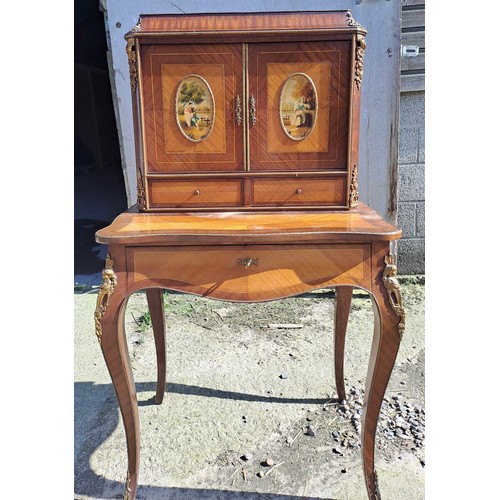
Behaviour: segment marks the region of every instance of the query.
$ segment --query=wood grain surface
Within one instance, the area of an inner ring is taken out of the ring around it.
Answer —
[[[147,247],[139,248],[135,247],[127,250],[128,273],[127,282],[129,292],[154,284],[159,287],[188,292],[208,297],[241,302],[264,301],[297,294],[316,288],[347,282],[363,285],[370,278],[369,245],[325,245],[249,246],[210,247],[212,248],[185,246],[181,248]],[[253,263],[247,268],[241,263],[250,258]]]
[[[254,179],[252,187],[252,206],[282,206],[293,205],[297,206],[306,205],[316,205],[341,206],[346,204],[346,188],[347,180],[345,177],[329,178],[322,177],[312,178],[295,178],[274,178]]]
[[[167,32],[174,33],[189,33],[246,32],[259,31],[276,33],[282,31],[322,31],[326,32],[339,31],[351,31],[355,30],[364,31],[361,27],[356,28],[348,23],[348,11],[344,10],[334,11],[282,12],[268,12],[264,15],[248,13],[218,14],[213,14],[161,15],[141,15],[140,31],[133,33],[136,37],[138,34],[145,35]]]
[[[134,124],[138,178],[138,198],[142,211],[205,209],[230,209],[261,210],[264,206],[271,210],[296,209],[340,209],[351,208],[349,195],[353,169],[358,159],[360,87],[353,85],[358,60],[357,37],[363,37],[366,31],[345,11],[240,14],[144,15],[137,27],[126,35],[129,49],[130,73],[133,77]],[[261,188],[265,185],[253,180],[252,174],[273,174],[285,172],[301,177],[308,173],[345,174],[344,182],[332,181],[335,187],[328,195],[289,196],[276,190],[269,199],[262,195],[272,193],[269,189],[254,190],[255,185]],[[189,176],[196,173],[217,175],[221,184],[233,174],[242,173],[242,191],[229,196],[187,198],[157,182],[157,176]],[[194,79],[203,84],[207,93],[192,105],[197,114],[198,124],[191,124],[185,101],[178,97],[182,83]],[[312,84],[306,92],[290,85],[290,93],[283,92],[288,83],[293,82],[294,75],[300,75]],[[301,97],[307,99],[302,117],[292,114]]]
[[[118,216],[111,225],[98,231],[96,235],[96,241],[105,244],[117,244],[115,243],[142,245],[146,244],[167,246],[171,245],[248,244],[271,243],[332,242],[389,241],[401,238],[401,229],[385,221],[370,207],[360,204],[356,210],[329,212],[288,212],[266,213],[218,212],[178,214],[152,213],[141,213],[134,207]]]
[[[150,193],[149,195],[150,207],[154,208],[171,207],[176,208],[225,206],[236,207],[243,204],[243,179],[216,179],[188,179],[180,180],[156,179],[148,181]]]
[[[144,130],[146,161],[145,174],[168,172],[226,171],[243,170],[243,128],[238,126],[235,120],[234,106],[235,98],[243,93],[242,55],[241,44],[203,44],[166,46],[141,44],[140,49],[141,71],[142,79],[141,86],[144,111],[144,121],[141,125]],[[178,103],[176,99],[178,87],[187,75],[198,75],[204,79],[213,93],[214,110],[212,131],[204,140],[197,142],[190,141],[180,130],[176,116]]]
[[[351,75],[351,42],[347,41],[327,42],[256,44],[249,44],[248,54],[249,94],[256,97],[257,120],[255,126],[250,128],[250,170],[331,170],[340,169],[347,170],[347,158],[349,131],[350,87]],[[296,73],[302,73],[310,77],[317,91],[317,98],[315,103],[316,123],[306,140],[295,141],[287,137],[280,122],[280,96],[283,85],[287,78]]]

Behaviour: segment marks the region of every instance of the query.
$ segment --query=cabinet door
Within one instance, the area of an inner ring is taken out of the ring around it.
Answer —
[[[250,137],[249,158],[250,170],[347,170],[347,162],[349,115],[351,54],[349,39],[344,41],[256,44],[248,45],[248,61],[249,133]]]
[[[144,138],[147,173],[234,171],[243,169],[242,87],[242,50],[240,45],[224,44],[194,45],[140,45],[141,67],[141,85],[144,121]]]

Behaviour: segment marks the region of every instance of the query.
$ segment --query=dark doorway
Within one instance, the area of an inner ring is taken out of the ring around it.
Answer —
[[[119,141],[115,118],[107,56],[108,49],[104,17],[97,0],[83,0],[75,2],[74,75],[74,222],[74,268],[75,282],[82,286],[91,286],[100,283],[100,272],[103,266],[106,248],[96,243],[94,237],[96,231],[108,224],[121,212],[127,208],[127,203],[124,179],[121,163]]]

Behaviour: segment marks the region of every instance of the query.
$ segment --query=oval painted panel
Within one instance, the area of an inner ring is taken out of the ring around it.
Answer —
[[[284,131],[289,138],[299,141],[307,138],[312,131],[316,122],[317,106],[317,94],[315,86],[311,78],[307,75],[303,73],[294,73],[287,78],[283,84],[280,96],[279,109],[281,125]]]
[[[176,94],[176,114],[177,124],[182,134],[188,139],[194,142],[200,142],[207,138],[211,132],[213,128],[215,117],[215,104],[212,91],[207,81],[199,75],[191,74],[183,78],[178,84]]]

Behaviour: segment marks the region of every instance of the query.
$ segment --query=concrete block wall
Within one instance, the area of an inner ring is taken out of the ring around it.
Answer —
[[[397,222],[403,231],[403,237],[398,243],[398,274],[425,274],[425,146],[424,91],[418,92],[405,92],[401,94],[400,107],[399,169],[398,174],[398,203]]]

